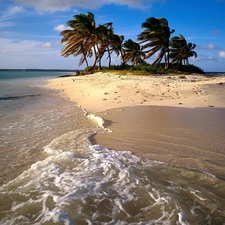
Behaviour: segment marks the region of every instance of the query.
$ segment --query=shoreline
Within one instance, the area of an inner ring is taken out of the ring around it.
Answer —
[[[68,99],[75,102],[89,113],[93,113],[102,118],[105,122],[104,126],[114,132],[98,133],[89,138],[92,144],[98,144],[103,147],[116,150],[128,150],[143,157],[153,160],[165,162],[172,165],[195,169],[210,173],[224,179],[225,157],[225,143],[224,138],[225,130],[223,126],[225,123],[225,77],[206,77],[202,75],[185,75],[185,79],[179,75],[153,76],[149,77],[141,76],[122,76],[97,73],[92,75],[61,78],[57,78],[49,81],[48,87],[63,90],[63,92]]]
[[[113,132],[98,133],[91,136],[90,140],[92,144],[98,144],[102,147],[119,151],[129,151],[140,156],[151,160],[166,163],[170,165],[202,171],[215,175],[219,178],[225,180],[224,169],[225,171],[225,141],[224,137],[225,131],[225,108],[190,108],[163,106],[132,106],[108,110],[103,112],[97,113],[98,116],[102,117],[105,122],[104,126],[108,129],[112,130]]]

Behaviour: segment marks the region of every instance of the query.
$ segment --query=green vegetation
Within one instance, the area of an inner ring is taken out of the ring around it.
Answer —
[[[61,42],[64,46],[62,50],[62,56],[67,57],[71,55],[75,56],[80,56],[79,66],[86,62],[86,68],[85,72],[92,72],[98,70],[105,70],[106,68],[101,65],[102,58],[106,54],[108,62],[108,69],[114,70],[135,71],[135,73],[152,74],[177,73],[181,72],[188,73],[204,73],[203,70],[193,65],[190,65],[188,61],[189,57],[197,57],[197,53],[193,49],[197,46],[192,43],[188,43],[182,35],[173,37],[171,39],[171,35],[175,30],[170,28],[168,22],[165,18],[156,18],[152,17],[147,19],[142,24],[143,31],[137,36],[137,42],[130,39],[124,41],[124,36],[115,34],[113,28],[112,22],[96,26],[94,14],[90,13],[84,14],[74,15],[73,20],[68,20],[67,25],[72,29],[68,29],[61,32],[62,37]],[[112,52],[121,59],[121,65],[111,65]],[[146,60],[153,56],[153,55],[157,54],[156,60],[151,64],[147,63]],[[93,64],[89,66],[89,58],[93,58]]]
[[[144,75],[156,74],[160,75],[165,74],[192,74],[190,73],[204,74],[203,70],[200,68],[193,65],[171,65],[171,68],[166,70],[164,69],[165,65],[164,63],[159,64],[157,67],[146,63],[145,63],[134,66],[126,64],[116,65],[112,65],[110,71],[113,72],[115,71],[117,74],[121,74],[123,75],[127,74]],[[88,67],[83,71],[82,70],[81,74],[93,73],[97,71],[98,71],[98,67]],[[101,71],[105,72],[109,71],[108,67],[102,65],[101,70]]]
[[[183,75],[179,76],[180,79],[186,79],[187,77]]]

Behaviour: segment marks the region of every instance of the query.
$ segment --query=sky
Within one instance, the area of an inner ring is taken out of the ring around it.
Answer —
[[[0,69],[85,69],[85,64],[78,67],[80,57],[71,56],[67,58],[61,56],[62,47],[60,31],[67,29],[66,22],[78,14],[92,12],[95,17],[96,25],[112,22],[115,34],[121,35],[125,35],[125,40],[130,39],[136,41],[138,35],[144,30],[141,26],[146,19],[152,17],[168,19],[170,29],[176,29],[171,37],[181,34],[185,37],[187,41],[197,45],[195,49],[198,58],[190,58],[189,62],[201,68],[206,72],[225,72],[225,20],[224,16],[225,8],[225,0],[0,0]],[[120,59],[114,55],[112,64],[120,64]],[[146,61],[150,63],[153,62],[155,56]],[[106,59],[103,59],[103,64],[107,65]]]

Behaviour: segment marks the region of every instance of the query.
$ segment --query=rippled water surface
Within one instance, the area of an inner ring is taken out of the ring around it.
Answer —
[[[0,107],[0,170],[0,224],[13,224],[17,225],[34,224],[138,224],[186,224],[224,224],[225,218],[225,181],[210,174],[192,169],[186,169],[179,167],[172,167],[165,163],[154,161],[137,156],[128,151],[119,151],[111,150],[90,143],[88,137],[96,132],[111,132],[102,128],[102,119],[92,115],[84,115],[83,110],[67,100],[57,91],[40,88],[37,81],[0,81],[1,92]]]

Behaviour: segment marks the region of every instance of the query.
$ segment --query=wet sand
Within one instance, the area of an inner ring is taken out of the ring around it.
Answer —
[[[119,150],[129,150],[137,154],[150,159],[165,162],[177,166],[201,170],[215,175],[223,179],[225,179],[225,109],[223,108],[197,108],[193,109],[173,107],[153,106],[138,106],[134,107],[127,107],[109,110],[97,114],[105,120],[105,126],[113,132],[109,133],[100,133],[93,136],[91,140],[94,144],[98,144],[104,147]]]
[[[221,178],[225,179],[225,88],[225,77],[208,77],[201,75],[187,75],[183,76],[179,75],[151,76],[132,76],[130,75],[122,76],[110,73],[96,73],[88,76],[78,76],[54,79],[49,82],[48,87],[61,89],[68,98],[84,108],[89,113],[93,113],[102,117],[105,121],[105,126],[114,132],[108,133],[101,133],[94,136],[90,139],[93,143],[116,150],[129,150],[144,157],[178,166],[202,170],[216,175]]]

